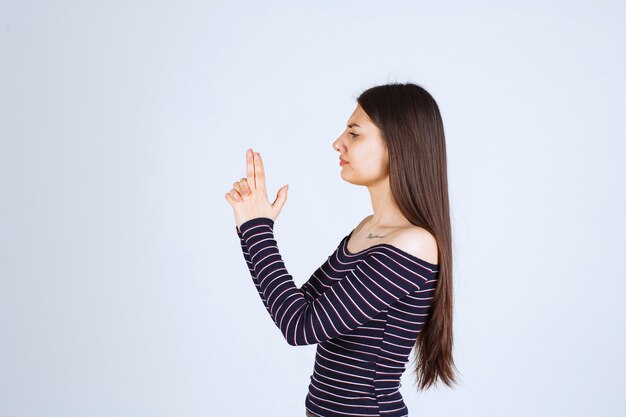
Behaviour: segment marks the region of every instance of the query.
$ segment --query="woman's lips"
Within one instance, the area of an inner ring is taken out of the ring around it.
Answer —
[[[340,166],[347,164],[349,163],[340,159]]]

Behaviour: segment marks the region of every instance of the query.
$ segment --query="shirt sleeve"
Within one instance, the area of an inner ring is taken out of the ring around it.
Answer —
[[[265,307],[271,316],[271,312],[268,306],[267,302],[263,293],[257,279],[256,273],[247,248],[246,243],[239,228],[240,227],[235,226],[237,234],[238,234],[243,255],[249,270],[251,276],[256,288]]]
[[[242,252],[250,273],[251,277],[259,295],[265,307],[271,316],[271,312],[267,304],[267,302],[259,284],[254,267],[254,265],[251,260],[249,252],[247,248],[246,243],[238,226],[235,226],[236,231],[238,236],[240,240],[240,244]],[[302,285],[298,290],[308,299],[314,299],[315,295],[310,290],[311,285],[309,280]]]
[[[408,294],[425,288],[432,283],[428,278],[402,265],[381,250],[374,250],[362,258],[357,265],[318,297],[312,300],[308,299],[296,286],[291,275],[287,271],[277,246],[273,231],[274,221],[266,217],[258,217],[246,221],[240,225],[239,230],[248,251],[251,266],[256,273],[256,281],[260,295],[266,305],[267,310],[289,344],[294,346],[314,344],[335,338],[351,331],[369,321],[396,301]]]

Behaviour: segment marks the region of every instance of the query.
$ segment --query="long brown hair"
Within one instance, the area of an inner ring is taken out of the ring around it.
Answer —
[[[417,362],[415,369],[417,387],[418,391],[428,388],[440,379],[449,386],[456,382],[455,367],[452,353],[453,343],[453,298],[452,285],[453,269],[451,227],[447,179],[447,162],[444,129],[438,105],[432,96],[421,86],[411,83],[391,83],[369,88],[358,96],[357,101],[379,129],[387,145],[389,158],[389,177],[391,192],[401,212],[409,222],[428,231],[435,237],[438,247],[438,280],[429,316],[418,336],[415,347]]]

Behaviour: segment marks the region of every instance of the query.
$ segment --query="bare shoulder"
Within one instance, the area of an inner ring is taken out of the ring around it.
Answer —
[[[359,223],[355,228],[355,230],[359,230],[363,224],[364,224],[368,221],[374,216],[372,215],[368,215],[359,222]]]
[[[423,228],[415,226],[411,227],[402,228],[395,232],[390,243],[394,246],[410,254],[433,264],[438,264],[438,247],[436,239],[430,232]]]

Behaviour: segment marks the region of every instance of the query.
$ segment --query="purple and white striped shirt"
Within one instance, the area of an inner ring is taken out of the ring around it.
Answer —
[[[344,237],[336,249],[299,289],[285,267],[274,236],[274,221],[266,217],[258,217],[246,221],[236,228],[243,254],[258,292],[268,312],[288,343],[293,346],[317,344],[316,358],[305,403],[306,409],[315,416],[332,417],[382,416],[389,417],[408,416],[408,410],[399,391],[400,379],[418,335],[430,315],[431,305],[437,281],[438,266],[385,243],[379,243],[357,253],[350,253],[346,247],[353,230]]]

